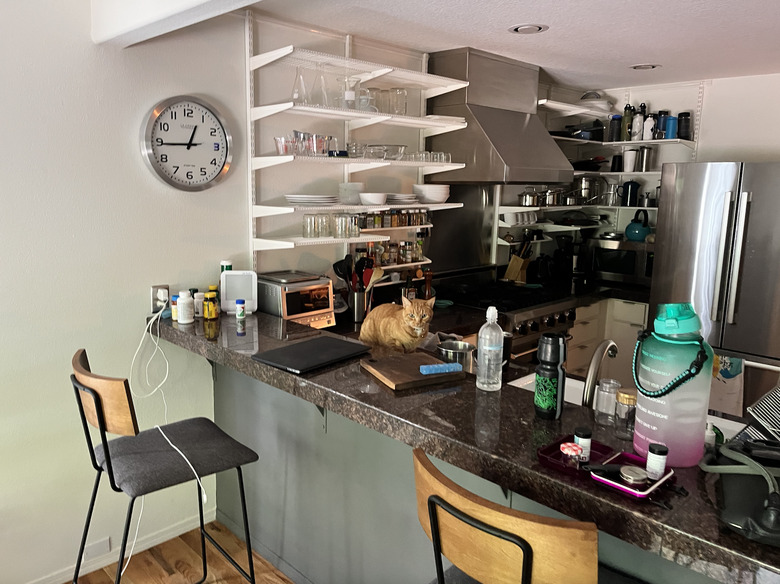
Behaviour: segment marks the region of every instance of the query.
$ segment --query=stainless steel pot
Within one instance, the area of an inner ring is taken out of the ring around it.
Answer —
[[[535,207],[540,206],[538,196],[536,193],[524,192],[526,193],[519,194],[519,206],[528,207]]]
[[[575,190],[578,190],[582,200],[592,200],[599,196],[600,183],[598,178],[590,177],[581,177],[575,184]]]
[[[464,371],[470,373],[474,373],[476,369],[475,359],[476,347],[472,344],[461,341],[444,341],[437,346],[437,352],[439,356],[444,362],[451,363],[460,363]]]

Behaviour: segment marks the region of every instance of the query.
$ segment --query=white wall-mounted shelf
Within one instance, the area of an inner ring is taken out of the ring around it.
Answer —
[[[404,87],[422,90],[423,98],[427,99],[468,86],[468,82],[415,71],[387,66],[366,61],[308,50],[290,45],[282,48],[252,56],[249,63],[250,71],[274,63],[279,63],[290,66],[321,70],[323,73],[357,78],[364,82],[371,80],[373,84],[380,88]]]
[[[395,204],[393,205],[341,205],[319,206],[283,206],[261,205],[253,205],[253,217],[267,217],[278,215],[289,214],[295,212],[330,213],[346,212],[361,213],[365,213],[395,209],[425,209],[432,211],[461,208],[463,207],[463,203],[446,203],[426,204],[420,202],[406,205]],[[431,227],[431,225],[413,226],[414,227]],[[387,228],[390,229],[399,229],[397,228]]]
[[[351,244],[389,241],[389,236],[377,235],[362,235],[357,237],[345,238],[328,237],[306,238],[301,236],[283,237],[271,239],[269,238],[253,238],[253,247],[254,251],[265,251],[277,249],[290,249],[308,246],[316,246],[332,244]]]
[[[282,113],[348,122],[350,131],[378,124],[419,129],[423,131],[423,138],[466,128],[467,124],[463,117],[429,115],[420,117],[393,115],[361,110],[295,104],[290,101],[251,107],[250,114],[252,122]]]
[[[389,166],[421,169],[424,175],[465,168],[464,163],[441,163],[379,159],[322,156],[278,155],[268,155],[266,156],[257,156],[252,159],[252,167],[254,171],[292,162],[312,164],[322,164],[343,165],[350,174]]]
[[[536,106],[557,114],[553,117],[562,117],[580,115],[585,115],[597,117],[605,117],[613,113],[618,113],[610,110],[606,110],[589,107],[587,104],[574,104],[547,99],[539,99]]]
[[[558,142],[567,142],[582,145],[589,145],[625,149],[637,146],[656,145],[660,146],[677,145],[681,145],[693,149],[697,146],[695,141],[676,139],[641,140],[631,141],[603,142],[601,141],[589,140],[553,135],[551,133],[551,137]]]

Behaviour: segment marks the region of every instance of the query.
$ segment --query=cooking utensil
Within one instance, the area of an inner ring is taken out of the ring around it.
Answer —
[[[339,260],[333,264],[333,268],[334,272],[338,277],[346,282],[349,288],[350,284],[349,279],[347,275],[346,267],[346,263],[344,259]]]
[[[354,260],[352,254],[346,254],[344,259],[345,265],[345,272],[347,276],[347,281],[350,291],[352,291],[354,268]]]

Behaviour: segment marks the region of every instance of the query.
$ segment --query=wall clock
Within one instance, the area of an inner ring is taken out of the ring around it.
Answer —
[[[190,96],[176,96],[164,100],[154,106],[141,130],[141,147],[144,159],[155,173],[165,182],[177,188],[188,191],[199,191],[210,187],[222,180],[231,168],[232,140],[230,133],[216,109],[201,99]]]

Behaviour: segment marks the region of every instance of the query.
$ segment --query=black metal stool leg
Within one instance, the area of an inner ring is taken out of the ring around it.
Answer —
[[[255,579],[253,557],[246,504],[245,494],[241,467],[236,467],[241,501],[245,535],[245,540],[247,551],[249,574],[249,580],[251,584],[255,584]]]
[[[119,584],[121,579],[123,566],[126,547],[135,499],[135,497],[131,497],[129,503],[121,547],[115,580],[115,584]]]
[[[98,470],[95,481],[91,497],[87,515],[76,563],[73,580],[73,584],[77,584],[81,564],[88,534],[89,528],[99,486],[100,479],[102,475],[102,470]]]
[[[200,532],[202,567],[203,578],[198,581],[194,584],[201,584],[206,581],[207,575],[206,541],[206,535],[204,522],[203,503],[200,483],[196,482],[196,486],[198,498],[198,506],[199,516]]]

